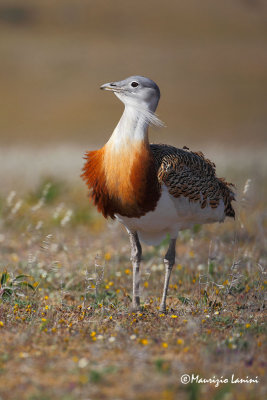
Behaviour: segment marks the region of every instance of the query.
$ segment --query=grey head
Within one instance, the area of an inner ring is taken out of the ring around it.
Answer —
[[[132,76],[120,81],[107,83],[102,85],[99,89],[111,91],[126,105],[138,108],[143,108],[153,112],[155,111],[159,101],[160,97],[160,92],[159,88],[156,83],[152,80],[148,78],[141,76]]]

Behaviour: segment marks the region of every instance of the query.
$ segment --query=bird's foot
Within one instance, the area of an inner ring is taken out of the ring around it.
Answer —
[[[133,300],[131,307],[131,311],[133,312],[137,312],[141,310],[140,303],[140,299],[141,298],[137,297]]]
[[[133,313],[141,311],[141,309],[140,305],[134,304],[132,304],[131,308],[131,312],[133,312]]]
[[[165,305],[161,305],[159,309],[159,312],[162,313],[167,314],[167,309]]]

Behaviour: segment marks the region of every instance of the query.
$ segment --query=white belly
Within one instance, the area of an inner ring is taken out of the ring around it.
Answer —
[[[199,202],[191,202],[185,197],[175,198],[169,194],[166,186],[164,185],[162,189],[162,194],[154,211],[149,212],[145,215],[139,218],[129,218],[117,214],[116,217],[128,230],[137,232],[141,240],[150,245],[158,245],[165,237],[169,233],[171,238],[176,238],[180,229],[181,230],[190,228],[195,224],[211,223],[224,220],[224,205],[223,200],[220,200],[219,206],[213,210],[210,206],[207,206],[202,210]]]

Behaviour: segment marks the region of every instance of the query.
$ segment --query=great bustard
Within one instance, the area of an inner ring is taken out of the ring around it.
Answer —
[[[99,150],[87,152],[82,176],[91,191],[91,196],[98,209],[104,216],[118,219],[126,228],[129,235],[131,246],[131,258],[133,266],[133,294],[132,305],[134,310],[140,308],[140,294],[139,290],[140,278],[140,266],[142,250],[139,238],[149,244],[158,245],[166,235],[170,234],[170,244],[164,259],[166,269],[163,293],[160,308],[160,312],[166,312],[166,299],[171,272],[175,261],[175,249],[178,232],[191,227],[195,224],[222,222],[226,216],[234,217],[235,213],[230,202],[234,199],[234,194],[229,183],[216,176],[214,164],[205,158],[203,154],[190,151],[186,148],[180,149],[165,144],[149,144],[148,135],[148,125],[153,124],[157,125],[161,123],[154,114],[160,97],[160,91],[156,83],[147,78],[139,76],[132,76],[127,79],[102,85],[101,89],[112,91],[124,103],[125,108],[120,120],[108,142]]]

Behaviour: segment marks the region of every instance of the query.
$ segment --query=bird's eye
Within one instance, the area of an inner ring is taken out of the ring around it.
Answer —
[[[131,84],[132,87],[137,87],[139,85],[138,82],[133,81]]]

